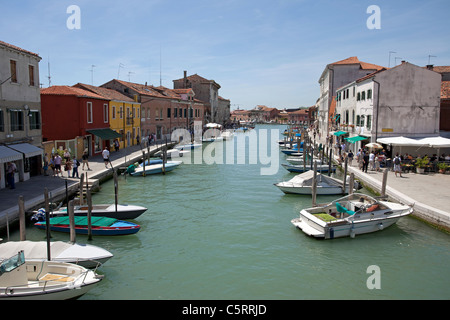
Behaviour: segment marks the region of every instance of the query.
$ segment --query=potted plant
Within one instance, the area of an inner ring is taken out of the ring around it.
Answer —
[[[439,170],[439,173],[445,174],[446,171],[449,167],[446,163],[442,162],[441,163],[437,163],[439,164],[437,165]]]
[[[428,156],[426,156],[422,158],[417,158],[415,164],[417,173],[419,173],[423,174],[425,172],[425,168],[429,163],[429,161]]]

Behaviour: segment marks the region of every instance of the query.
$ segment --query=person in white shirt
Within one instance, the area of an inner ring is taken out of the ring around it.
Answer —
[[[109,157],[110,153],[107,147],[105,147],[105,148],[102,152],[102,156],[104,160],[105,164],[105,168],[107,168],[108,163],[110,162]]]
[[[372,150],[369,156],[369,163],[371,170],[375,170],[375,156],[373,151]]]

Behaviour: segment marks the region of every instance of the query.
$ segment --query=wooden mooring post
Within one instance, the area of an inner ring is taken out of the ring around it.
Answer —
[[[313,174],[312,191],[312,206],[315,207],[317,206],[317,162],[314,161],[314,170]]]
[[[382,184],[381,191],[381,195],[382,197],[386,196],[386,189],[387,183],[388,171],[390,170],[386,169],[383,172]]]
[[[26,239],[26,232],[25,213],[24,198],[21,194],[18,199],[19,215],[20,236],[20,241],[25,241]]]
[[[51,240],[50,227],[50,205],[48,188],[45,188],[44,191],[45,210],[46,228],[47,256],[47,260],[51,262],[50,238]]]
[[[87,214],[88,224],[88,240],[92,240],[92,225],[91,221],[92,217],[92,203],[91,190],[87,190],[87,200],[88,210]]]
[[[70,242],[75,244],[76,240],[75,219],[74,216],[74,204],[72,199],[67,206],[69,219],[70,229]]]

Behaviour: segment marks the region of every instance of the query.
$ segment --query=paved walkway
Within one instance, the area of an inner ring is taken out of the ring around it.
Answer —
[[[69,190],[74,190],[79,188],[79,179],[75,178],[68,178],[68,173],[63,171],[63,176],[55,177],[51,175],[47,176],[42,175],[33,177],[26,181],[16,183],[15,189],[0,189],[0,230],[5,227],[7,218],[10,223],[18,218],[18,202],[19,196],[23,196],[25,204],[25,211],[29,211],[44,202],[44,189],[47,188],[52,197],[61,199],[65,198],[66,180]],[[118,168],[122,166],[126,166],[142,158],[141,146],[137,145],[120,150],[117,152],[111,150],[110,159],[114,168]],[[90,171],[86,170],[82,170],[82,165],[80,160],[79,176],[82,172],[87,173],[88,179],[96,179],[107,174],[111,170],[110,165],[107,170],[101,155],[89,158],[89,163]],[[161,144],[150,146],[150,151],[154,151],[161,147]],[[147,152],[147,148],[143,149]]]

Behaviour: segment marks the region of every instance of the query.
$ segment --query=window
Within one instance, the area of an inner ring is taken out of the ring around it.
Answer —
[[[112,108],[112,119],[116,119],[116,106],[113,105]]]
[[[347,89],[346,92],[346,97],[348,100],[349,96],[349,89]]]
[[[11,131],[23,131],[24,129],[24,121],[23,112],[19,110],[10,110],[10,121]]]
[[[372,89],[369,89],[367,92],[367,99],[372,99]]]
[[[188,117],[187,116],[187,108],[185,108],[184,111],[184,118]]]
[[[364,123],[365,117],[363,114],[360,119],[360,126],[363,127],[364,127]]]
[[[104,104],[103,107],[103,111],[104,123],[108,123],[108,104]]]
[[[366,100],[365,97],[366,92],[364,90],[361,94],[361,100],[364,100],[362,101]]]
[[[177,118],[178,114],[178,108],[174,108],[174,118]]]
[[[40,123],[41,125],[40,118],[40,112],[36,110],[31,110],[29,116],[29,126],[30,130],[39,129],[40,129]]]
[[[0,109],[0,132],[4,132],[4,116],[3,111],[4,110]]]
[[[119,118],[122,119],[123,119],[123,108],[121,105],[119,108]]]
[[[360,126],[360,117],[361,116],[357,115],[356,120],[356,126]]]
[[[31,86],[35,86],[35,84],[34,77],[35,79],[34,71],[34,67],[33,65],[29,65],[28,67],[29,75],[29,85]]]
[[[355,97],[355,87],[353,87],[353,97]]]
[[[179,110],[179,117],[182,118],[182,112],[183,112],[181,107]]]
[[[93,121],[92,106],[92,102],[87,102],[87,123],[92,123]]]
[[[16,83],[17,83],[17,70],[16,61],[14,60],[10,60],[10,72],[11,82]]]
[[[371,130],[371,115],[368,115],[367,118],[366,128],[369,130]]]
[[[171,108],[168,108],[167,111],[167,118],[169,118],[170,120],[171,116]]]
[[[357,96],[357,101],[360,101],[361,99],[361,95],[358,91]]]

